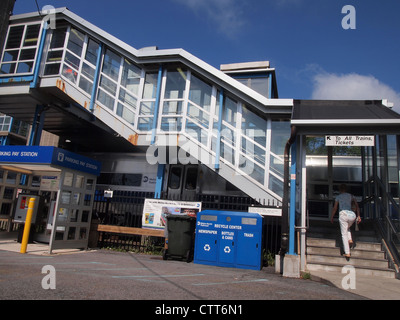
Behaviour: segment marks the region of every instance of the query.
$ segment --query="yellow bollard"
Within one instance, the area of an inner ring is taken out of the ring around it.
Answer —
[[[35,206],[35,198],[30,198],[28,204],[28,208],[23,234],[20,253],[26,253],[29,237],[31,225],[32,218],[34,206]]]

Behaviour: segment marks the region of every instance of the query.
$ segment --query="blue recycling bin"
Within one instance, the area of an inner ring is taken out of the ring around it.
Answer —
[[[194,263],[219,266],[240,268],[258,270],[262,269],[262,229],[263,225],[262,216],[255,213],[206,210],[197,213],[194,260]]]

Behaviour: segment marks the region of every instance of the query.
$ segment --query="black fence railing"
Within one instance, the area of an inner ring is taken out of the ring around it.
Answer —
[[[154,198],[154,193],[150,192],[114,191],[112,198],[104,198],[104,190],[96,190],[93,209],[93,217],[98,220],[99,224],[141,228],[144,202],[146,198]],[[136,235],[119,234],[107,232],[99,232],[98,242],[97,245],[102,248],[106,247],[139,252],[153,252],[162,250],[164,238]],[[249,197],[230,196],[222,195],[197,195],[189,199],[183,198],[174,198],[168,197],[169,200],[192,201],[197,201],[202,202],[202,210],[219,210],[247,212],[249,206],[258,205],[256,206],[276,207],[277,203],[270,201],[257,201]],[[274,255],[278,253],[280,248],[281,232],[281,217],[269,216],[265,216],[263,222],[263,241],[264,253]],[[163,198],[168,198],[163,194]]]

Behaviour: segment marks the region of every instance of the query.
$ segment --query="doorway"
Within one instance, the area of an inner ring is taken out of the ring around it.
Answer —
[[[359,203],[363,200],[363,193],[362,147],[356,146],[342,146],[334,147],[325,145],[325,136],[306,136],[305,140],[306,152],[307,188],[307,207],[310,220],[329,220],[336,196],[339,194],[339,185],[345,183],[348,188],[348,192],[354,195]]]
[[[168,199],[175,200],[195,200],[196,196],[196,192],[198,181],[198,165],[170,165],[168,172]]]

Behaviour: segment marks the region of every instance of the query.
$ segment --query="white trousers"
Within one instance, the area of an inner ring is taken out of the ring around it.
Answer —
[[[350,228],[356,219],[356,216],[354,212],[347,210],[341,210],[339,214],[339,221],[341,232],[342,238],[345,254],[350,254],[349,241],[353,240],[352,239]]]

